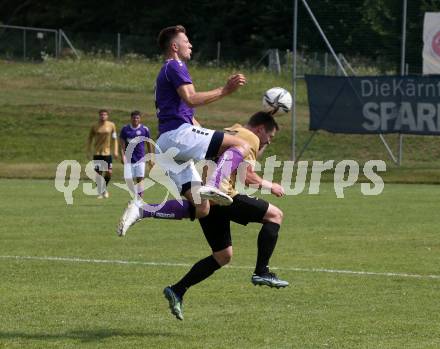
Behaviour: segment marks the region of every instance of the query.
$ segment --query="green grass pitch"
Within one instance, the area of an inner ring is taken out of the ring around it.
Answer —
[[[271,264],[281,276],[291,282],[291,287],[279,290],[252,286],[250,279],[255,259],[258,225],[232,226],[235,257],[230,267],[219,270],[211,278],[189,290],[185,298],[185,320],[179,323],[169,312],[161,289],[182,276],[195,261],[209,254],[209,250],[197,222],[183,221],[147,220],[135,225],[124,239],[116,237],[115,227],[128,199],[127,194],[112,185],[110,200],[100,201],[77,190],[74,195],[74,205],[68,207],[50,180],[2,180],[0,184],[0,276],[0,348],[352,348],[438,348],[440,344],[438,297],[440,289],[439,265],[440,239],[438,232],[438,186],[386,184],[382,196],[362,197],[359,186],[348,188],[345,199],[336,199],[332,186],[322,183],[320,195],[302,195],[269,200],[284,210],[285,219]],[[153,189],[146,193],[151,200],[158,200],[161,194]],[[343,270],[378,274],[349,274],[338,272]],[[24,257],[44,257],[38,260]]]

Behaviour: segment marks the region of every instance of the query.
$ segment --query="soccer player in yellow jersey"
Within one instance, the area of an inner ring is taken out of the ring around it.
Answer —
[[[261,223],[261,229],[258,236],[257,247],[257,257],[255,269],[250,281],[255,285],[262,285],[279,288],[287,287],[290,283],[277,277],[277,275],[269,270],[268,264],[276,245],[279,231],[283,218],[283,212],[274,205],[260,198],[240,194],[236,190],[236,178],[233,174],[229,179],[224,179],[221,184],[221,190],[233,197],[233,203],[229,206],[212,206],[208,216],[199,219],[205,237],[212,250],[212,254],[194,264],[190,271],[177,283],[164,289],[164,294],[168,301],[171,312],[178,320],[183,320],[183,296],[189,288],[207,278],[223,266],[229,263],[232,257],[232,243],[230,227],[230,221],[243,225],[250,223]],[[256,173],[252,164],[270,142],[278,130],[278,126],[271,113],[259,112],[252,116],[246,125],[236,124],[224,130],[242,139],[250,146],[250,150],[245,160],[252,163],[247,168],[245,185],[256,185],[260,188],[269,189],[273,195],[280,197],[284,195],[284,190],[281,185],[263,179]]]
[[[109,197],[109,193],[107,189],[112,175],[112,153],[111,149],[113,144],[113,154],[116,159],[118,158],[118,148],[117,133],[115,124],[108,120],[109,114],[107,110],[101,109],[99,112],[99,120],[91,128],[88,139],[88,143],[87,150],[89,159],[92,153],[92,142],[93,144],[93,159],[95,162],[95,170],[98,175],[96,180],[98,192],[98,199],[107,198]],[[106,169],[103,163],[107,164]],[[102,176],[105,178],[103,182]]]

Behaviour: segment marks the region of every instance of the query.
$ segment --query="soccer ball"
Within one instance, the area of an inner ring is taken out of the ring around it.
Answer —
[[[265,92],[262,102],[264,110],[273,114],[277,113],[278,110],[281,110],[284,114],[290,111],[292,104],[292,96],[288,91],[283,88],[279,87],[273,87]]]

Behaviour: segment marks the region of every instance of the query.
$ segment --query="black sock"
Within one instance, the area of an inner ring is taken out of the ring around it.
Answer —
[[[197,262],[185,276],[177,283],[171,287],[174,292],[182,299],[188,288],[202,281],[207,278],[211,275],[217,270],[221,267],[217,262],[212,255]]]
[[[267,222],[263,224],[259,234],[257,246],[258,248],[257,261],[255,270],[255,274],[260,275],[268,271],[268,264],[276,245],[278,236],[278,232],[280,228],[280,225],[275,223]]]
[[[104,178],[105,180],[105,191],[107,191],[108,185],[110,181],[111,177],[111,176],[107,174],[107,176],[106,174]]]

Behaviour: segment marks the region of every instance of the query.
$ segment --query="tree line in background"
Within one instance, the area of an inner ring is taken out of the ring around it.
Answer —
[[[293,0],[252,1],[248,0],[218,0],[214,1],[200,0],[157,0],[105,1],[65,0],[61,2],[54,0],[2,0],[0,4],[0,22],[3,24],[55,28],[77,32],[123,33],[146,36],[150,41],[145,44],[153,45],[160,29],[168,25],[181,24],[185,26],[197,51],[213,47],[220,41],[223,47],[259,49],[263,50],[271,48],[288,49],[292,48],[293,8]],[[336,51],[349,55],[375,59],[382,59],[397,68],[400,64],[403,0],[307,0],[310,6]],[[421,68],[423,18],[426,11],[440,11],[440,0],[408,0],[407,33],[407,61],[411,67]],[[298,42],[300,50],[323,51],[325,47],[322,39],[306,12],[304,7],[299,0],[299,33]],[[241,49],[236,49],[236,56],[240,57]]]

